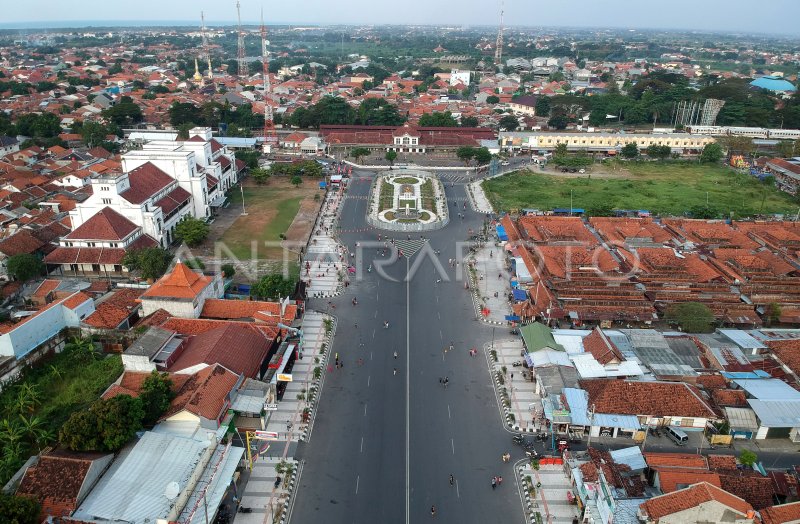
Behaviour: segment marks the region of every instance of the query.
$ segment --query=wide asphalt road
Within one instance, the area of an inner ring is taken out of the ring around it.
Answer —
[[[330,311],[339,321],[331,353],[331,368],[337,352],[344,368],[327,370],[316,419],[309,443],[300,447],[298,456],[306,461],[292,515],[292,524],[345,523],[415,523],[431,520],[430,507],[437,506],[436,520],[447,522],[524,522],[524,518],[511,464],[500,462],[502,452],[512,451],[516,460],[522,457],[518,449],[511,449],[511,434],[504,430],[483,351],[470,358],[468,348],[480,348],[492,338],[492,328],[476,320],[470,295],[447,259],[464,257],[465,252],[457,253],[457,242],[467,239],[469,227],[479,229],[484,217],[462,207],[466,197],[464,185],[445,185],[453,216],[445,229],[425,234],[429,243],[420,242],[420,234],[412,235],[412,244],[404,233],[392,235],[413,256],[398,259],[386,268],[384,277],[373,258],[381,258],[378,247],[364,247],[387,232],[367,228],[364,219],[372,173],[356,173],[350,185],[339,224],[342,241],[355,253],[355,242],[362,243],[362,276],[329,306],[326,300],[310,300],[310,308]],[[505,477],[503,485],[492,491],[490,480],[495,474]],[[454,200],[466,217],[463,221],[455,214]],[[438,381],[444,375],[450,379],[446,390]],[[358,297],[358,306],[351,305],[352,297]],[[452,341],[455,350],[444,353]],[[365,271],[372,261],[373,271]]]

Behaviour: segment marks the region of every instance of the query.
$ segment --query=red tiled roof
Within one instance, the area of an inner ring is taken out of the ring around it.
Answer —
[[[594,404],[597,412],[612,414],[648,415],[691,417],[717,419],[717,415],[696,387],[684,383],[623,381],[612,379],[581,380],[580,385],[589,394],[589,403]]]
[[[150,162],[148,162],[130,171],[129,176],[130,188],[119,195],[129,202],[136,204],[141,204],[152,196],[176,181],[174,179]]]
[[[195,335],[204,333],[224,326],[228,324],[234,324],[257,328],[261,332],[272,341],[278,335],[279,331],[275,326],[271,326],[267,324],[226,320],[192,319],[174,317],[170,316],[159,324],[151,324],[185,335]]]
[[[787,504],[783,504],[769,507],[761,510],[760,514],[763,524],[784,524],[800,522],[800,501]]]
[[[178,261],[172,271],[164,276],[150,287],[142,296],[142,298],[187,298],[192,299],[197,296],[209,285],[213,282],[213,277],[205,276],[198,273],[192,270],[182,262]]]
[[[22,229],[8,238],[0,242],[0,252],[9,257],[20,254],[32,254],[43,247],[47,243],[35,237],[31,231],[27,229]]]
[[[773,497],[775,493],[775,489],[772,479],[768,477],[764,477],[758,474],[745,475],[738,471],[733,474],[721,475],[721,487],[725,490],[741,498],[758,510],[768,507],[774,504]]]
[[[67,516],[77,508],[79,494],[95,456],[75,454],[71,455],[44,455],[39,458],[39,462],[27,469],[20,483],[17,494],[31,496],[38,500],[42,505],[40,515],[58,517]]]
[[[720,389],[714,389],[711,394],[714,401],[718,406],[747,407],[746,396],[744,390]]]
[[[786,340],[780,340],[768,341],[767,344],[771,349],[774,356],[778,359],[793,372],[796,374],[800,373],[800,339],[788,339]]]
[[[166,419],[184,410],[188,411],[209,420],[219,420],[229,405],[228,396],[235,386],[239,378],[237,374],[230,371],[221,365],[214,365],[201,370],[189,376],[188,380],[182,386],[166,411],[162,416],[161,420]]]
[[[140,306],[137,300],[141,294],[141,290],[132,288],[118,290],[103,301],[96,304],[94,312],[86,318],[83,322],[88,325],[96,328],[107,329],[116,329],[137,310]]]
[[[737,470],[737,461],[735,455],[709,454],[707,457],[708,465],[709,469],[714,471]]]
[[[37,288],[32,295],[32,297],[39,297],[43,298],[53,291],[61,284],[61,280],[49,279],[45,279]]]
[[[597,231],[604,240],[613,243],[622,244],[635,239],[650,241],[657,243],[663,243],[668,242],[674,238],[669,232],[656,223],[650,218],[642,218],[590,217],[589,222]]]
[[[226,323],[223,326],[192,337],[187,341],[186,346],[178,358],[170,367],[170,371],[179,371],[203,363],[211,365],[220,364],[232,371],[250,378],[256,378],[259,374],[260,367],[270,348],[272,342],[260,331],[254,326],[243,323]]]
[[[158,245],[157,241],[148,235],[141,235],[125,249],[121,248],[59,247],[45,257],[45,262],[49,264],[90,264],[121,265],[125,255],[128,250],[140,249],[146,247],[154,247]]]
[[[123,240],[139,228],[136,225],[113,209],[109,207],[105,207],[95,214],[65,237],[67,240],[99,240],[106,241]]]
[[[588,229],[580,218],[574,217],[540,216],[528,215],[518,219],[518,226],[529,240],[536,242],[552,243],[565,242],[578,242],[590,245],[596,245],[600,242]]]
[[[670,493],[700,482],[707,482],[717,487],[721,487],[721,482],[720,477],[717,473],[705,470],[676,468],[657,468],[653,468],[658,472],[658,476],[660,488],[663,493]]]
[[[164,214],[167,215],[185,203],[191,198],[191,194],[180,186],[178,186],[162,198],[155,202],[156,206],[161,207]]]
[[[596,361],[602,365],[605,365],[615,360],[619,362],[625,360],[621,353],[611,340],[606,337],[599,327],[596,327],[590,334],[583,338],[583,345],[585,350],[593,355]]]
[[[697,506],[705,502],[716,501],[728,507],[742,515],[746,515],[753,510],[752,506],[745,501],[721,489],[706,482],[701,482],[690,487],[671,493],[651,498],[640,506],[640,511],[647,515],[648,521],[657,522],[662,518]]]
[[[649,467],[660,466],[686,468],[698,468],[707,469],[707,461],[704,456],[697,454],[673,453],[668,453],[646,452],[644,456]]]
[[[233,320],[238,319],[253,318],[260,321],[276,323],[280,321],[285,324],[290,324],[296,317],[298,307],[294,304],[287,304],[283,316],[280,315],[280,303],[276,302],[248,301],[241,300],[207,299],[200,316],[204,318],[221,319],[228,319]]]

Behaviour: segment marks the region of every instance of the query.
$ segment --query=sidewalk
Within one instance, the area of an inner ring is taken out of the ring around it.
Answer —
[[[240,506],[251,509],[250,513],[237,512],[234,518],[234,524],[277,524],[286,521],[282,517],[286,514],[292,490],[295,486],[297,475],[298,463],[290,460],[293,467],[292,476],[286,479],[284,475],[279,475],[275,468],[282,460],[277,458],[258,458],[255,462],[247,483],[241,496]],[[278,488],[275,488],[275,481],[277,476],[281,476],[282,481]]]
[[[511,311],[508,295],[511,291],[509,281],[510,283],[511,274],[506,266],[503,249],[491,242],[480,249],[469,259],[475,270],[475,274],[471,274],[471,280],[470,284],[473,292],[473,301],[478,315],[484,322],[501,325],[507,325],[505,318]],[[482,308],[488,309],[488,315],[481,314]]]
[[[525,359],[521,355],[523,344],[520,337],[512,335],[516,338],[506,338],[495,340],[494,347],[497,357],[495,362],[492,357],[490,344],[486,347],[490,352],[490,360],[495,377],[499,373],[503,376],[501,385],[497,380],[496,385],[504,407],[504,418],[509,419],[506,415],[511,414],[513,418],[512,428],[519,431],[536,433],[537,429],[536,421],[542,412],[541,398],[535,391],[535,384],[531,379],[530,371],[521,366],[513,367],[514,362],[521,362]],[[502,367],[506,367],[506,374],[502,373]]]
[[[344,253],[335,236],[339,213],[345,195],[340,191],[329,191],[326,196],[325,201],[321,210],[322,216],[318,222],[309,242],[300,270],[301,279],[309,283],[307,290],[307,297],[330,297],[338,295],[341,290],[346,269]]]
[[[568,503],[567,492],[572,491],[571,481],[564,475],[563,465],[542,465],[539,470],[535,470],[529,464],[517,470],[519,474],[519,485],[524,486],[523,478],[530,477],[535,490],[535,497],[531,499],[525,496],[525,505],[530,514],[531,522],[554,523],[572,523],[579,515],[578,506]],[[538,512],[539,518],[535,517]]]
[[[467,185],[468,190],[467,192],[470,198],[473,209],[478,212],[485,213],[491,213],[494,211],[493,207],[486,196],[483,190],[482,185],[483,180],[478,180]]]

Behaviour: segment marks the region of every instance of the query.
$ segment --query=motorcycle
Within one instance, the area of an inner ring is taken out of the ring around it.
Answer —
[[[529,458],[534,459],[538,458],[539,455],[538,454],[535,450],[526,450],[526,456]]]
[[[514,367],[521,367],[525,364],[521,361],[516,361],[512,363],[513,368]]]
[[[512,437],[512,441],[516,444],[522,444],[525,440],[523,436],[521,435],[515,435]]]
[[[240,506],[238,511],[241,513],[252,513],[252,508],[243,506]]]

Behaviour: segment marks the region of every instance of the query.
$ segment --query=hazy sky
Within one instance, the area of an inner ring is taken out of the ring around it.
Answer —
[[[750,32],[800,35],[800,0],[622,0],[504,0],[507,25],[616,27],[633,28],[668,28]],[[374,24],[491,25],[497,24],[500,0],[402,0],[390,3],[378,0],[299,0],[279,1],[241,0],[243,21],[257,22],[262,5],[267,23],[322,24]],[[51,27],[77,21],[197,21],[201,10],[205,11],[207,20],[215,22],[235,21],[235,0],[134,0],[127,2],[108,0],[0,0],[0,4],[8,4],[1,10],[0,27],[19,27],[23,23],[46,24]]]

